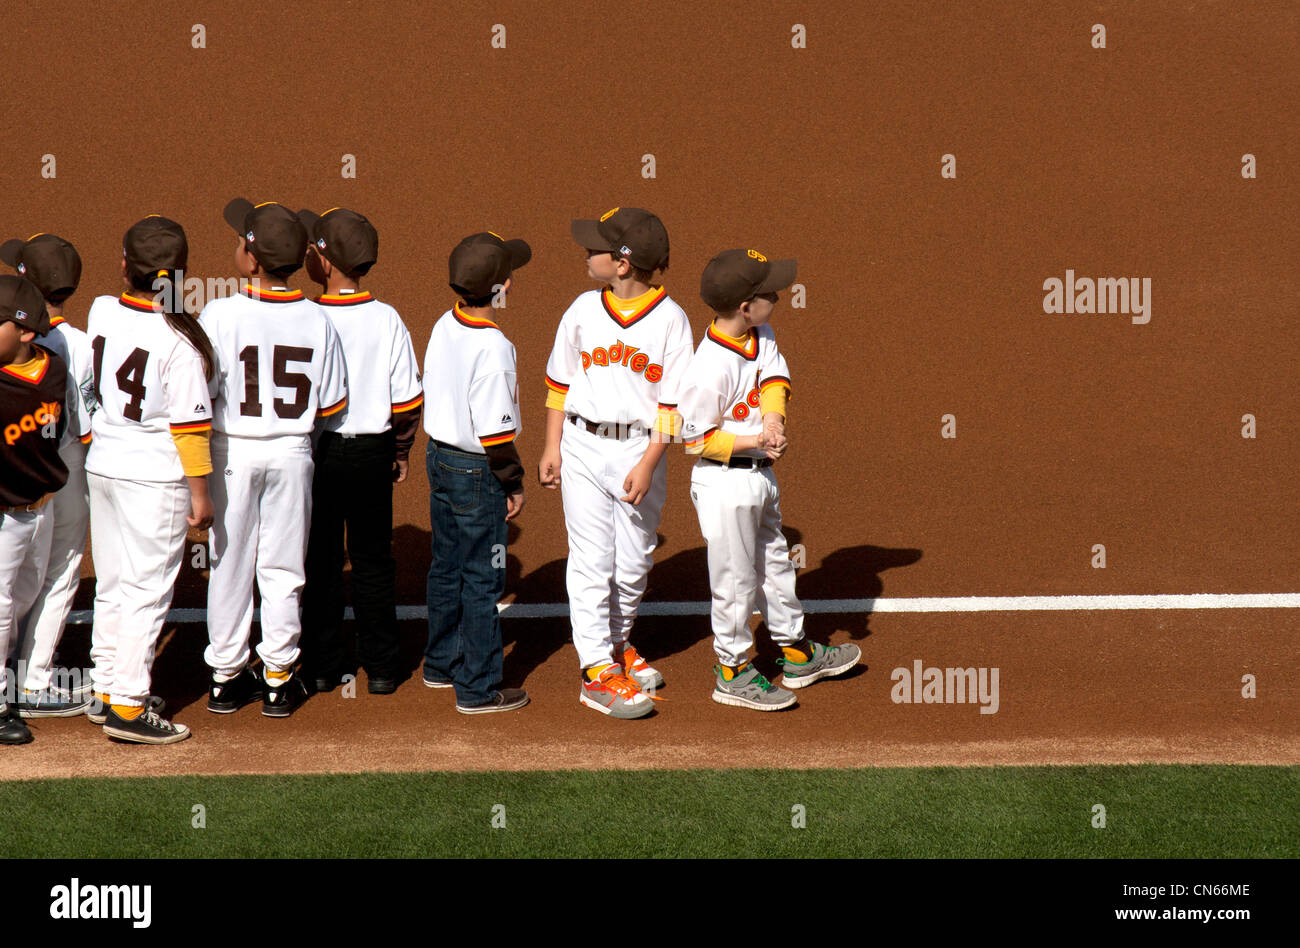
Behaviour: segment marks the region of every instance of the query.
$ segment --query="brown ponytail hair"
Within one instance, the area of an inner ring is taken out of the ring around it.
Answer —
[[[170,327],[189,342],[202,359],[206,379],[210,381],[214,378],[216,365],[215,354],[210,341],[195,316],[185,311],[180,288],[175,283],[170,272],[159,271],[159,275],[155,277],[140,276],[131,279],[132,286],[139,292],[152,292],[155,305],[163,300],[163,312]],[[175,309],[171,309],[171,301],[176,301]]]

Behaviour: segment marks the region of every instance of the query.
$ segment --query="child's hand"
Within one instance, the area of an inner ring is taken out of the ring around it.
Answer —
[[[523,507],[525,502],[525,491],[521,488],[518,492],[508,495],[506,499],[506,505],[507,509],[506,513],[505,520],[509,521],[519,514]]]
[[[541,484],[549,489],[555,489],[559,487],[561,479],[560,473],[561,467],[561,456],[558,449],[548,449],[543,452],[539,465],[539,479]]]
[[[394,483],[403,483],[406,479],[408,474],[409,460],[394,459],[393,479]]]
[[[653,470],[642,463],[638,463],[627,476],[622,487],[627,493],[621,500],[638,506],[650,489]]]
[[[215,514],[214,506],[209,496],[205,493],[200,496],[191,493],[191,514],[186,518],[188,525],[202,529],[210,528],[214,522]]]

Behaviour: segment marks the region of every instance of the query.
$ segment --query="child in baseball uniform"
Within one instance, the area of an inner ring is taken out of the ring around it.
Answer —
[[[345,666],[343,563],[345,542],[351,570],[357,653],[367,674],[369,694],[391,694],[404,676],[400,665],[395,604],[396,562],[392,553],[393,485],[406,481],[410,450],[419,424],[423,400],[416,358],[408,331],[396,309],[361,289],[360,283],[377,261],[379,240],[374,226],[362,215],[344,208],[334,208],[319,216],[305,209],[297,213],[308,229],[307,274],[325,290],[317,299],[338,333],[349,374],[348,410],[333,419],[316,444],[312,512],[303,603],[303,674],[318,691],[329,691],[352,669]]]
[[[209,494],[211,410],[208,383],[216,368],[211,346],[196,319],[177,304],[189,247],[184,231],[177,222],[154,214],[133,225],[124,236],[122,271],[126,290],[119,296],[100,296],[93,301],[88,317],[97,407],[92,420],[92,439],[86,462],[90,500],[96,591],[92,637],[92,682],[101,706],[86,713],[111,738],[134,743],[169,744],[189,738],[189,728],[162,718],[150,693],[154,649],[165,620],[184,553],[187,527],[206,528],[212,524],[213,508]]]
[[[502,641],[497,604],[504,592],[507,523],[524,507],[523,469],[514,443],[521,430],[515,349],[493,320],[512,285],[512,273],[532,259],[528,243],[487,232],[465,237],[449,255],[450,286],[461,298],[434,325],[424,361],[425,425],[429,437],[426,462],[429,481],[432,560],[427,579],[428,639],[422,676],[427,687],[455,687],[458,712],[470,714],[515,710],[529,703],[523,689],[502,688]]]
[[[0,258],[41,289],[49,314],[51,330],[42,340],[42,345],[59,356],[67,368],[70,391],[64,413],[68,423],[59,445],[59,455],[68,471],[67,483],[52,496],[47,506],[52,528],[44,581],[29,614],[22,620],[19,642],[14,650],[15,665],[22,677],[15,701],[21,716],[27,718],[79,716],[91,702],[88,681],[84,690],[77,681],[53,681],[53,659],[80,582],[80,566],[86,548],[89,502],[84,465],[90,434],[88,417],[84,426],[79,423],[82,400],[93,399],[93,381],[89,338],[65,318],[64,306],[78,286],[82,268],[81,258],[71,243],[51,234],[37,234],[27,240],[14,239],[0,245]]]
[[[795,571],[782,530],[780,492],[771,465],[788,450],[785,423],[791,376],[768,323],[780,291],[794,282],[796,260],[770,261],[756,250],[728,250],[711,259],[701,279],[701,298],[716,314],[682,381],[679,406],[686,452],[698,458],[692,471],[691,494],[707,546],[712,603],[711,618],[716,656],[714,701],[767,712],[790,707],[797,700],[793,692],[823,678],[844,673],[858,663],[861,651],[853,644],[826,647],[804,638],[802,609],[795,593]],[[783,689],[768,681],[749,660],[752,637],[749,621],[757,606],[774,641],[782,647]]]
[[[295,213],[276,203],[232,199],[223,215],[239,236],[234,256],[242,282],[239,294],[208,301],[199,320],[217,356],[212,440],[214,520],[208,596],[209,645],[204,657],[212,672],[207,707],[211,713],[228,714],[260,698],[265,717],[289,717],[307,696],[306,688],[294,669],[300,655],[300,596],[304,582],[313,477],[312,435],[316,422],[343,411],[347,402],[346,370],[339,338],[323,309],[287,283],[302,266],[307,248],[307,230]],[[249,667],[254,580],[261,595],[261,677]]]
[[[566,579],[573,638],[581,667],[580,702],[615,718],[641,718],[654,708],[650,692],[663,685],[662,675],[646,663],[628,639],[651,567],[666,490],[666,448],[677,432],[677,392],[692,351],[692,334],[686,314],[652,278],[669,264],[668,234],[659,218],[643,209],[615,207],[596,220],[575,220],[570,228],[575,241],[586,250],[588,274],[605,286],[579,295],[563,315],[547,365],[548,427],[539,473],[542,485],[561,490],[569,543]]]
[[[15,638],[21,616],[32,606],[41,588],[48,559],[53,522],[48,501],[65,483],[69,474],[58,450],[66,425],[67,374],[64,363],[56,354],[34,342],[37,336],[49,333],[49,317],[40,288],[21,276],[0,275],[0,458],[4,475],[0,482],[0,744],[23,744],[32,741],[32,734],[9,697],[15,687],[5,662]]]

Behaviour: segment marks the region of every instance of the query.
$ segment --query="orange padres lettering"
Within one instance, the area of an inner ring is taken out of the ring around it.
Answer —
[[[11,423],[5,427],[5,440],[7,445],[12,445],[26,432],[34,432],[40,427],[57,421],[61,414],[63,405],[56,403],[43,403],[35,412],[25,415],[16,423]]]
[[[647,382],[657,383],[662,379],[663,369],[662,365],[650,362],[649,356],[634,346],[625,345],[621,340],[617,340],[607,348],[598,346],[589,353],[585,351],[580,352],[584,372],[592,366],[623,366],[629,368],[634,374],[643,375]]]

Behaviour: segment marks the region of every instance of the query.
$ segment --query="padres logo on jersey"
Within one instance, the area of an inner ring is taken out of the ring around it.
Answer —
[[[7,445],[12,445],[25,433],[31,433],[51,423],[57,423],[62,411],[62,405],[54,402],[42,402],[40,406],[35,412],[24,415],[18,422],[7,425],[4,432],[5,441]]]
[[[657,363],[650,363],[648,356],[636,347],[626,345],[620,340],[607,347],[596,347],[590,353],[584,350],[580,354],[584,373],[592,366],[622,366],[628,368],[634,374],[643,375],[648,382],[657,383],[662,379],[663,367]]]

